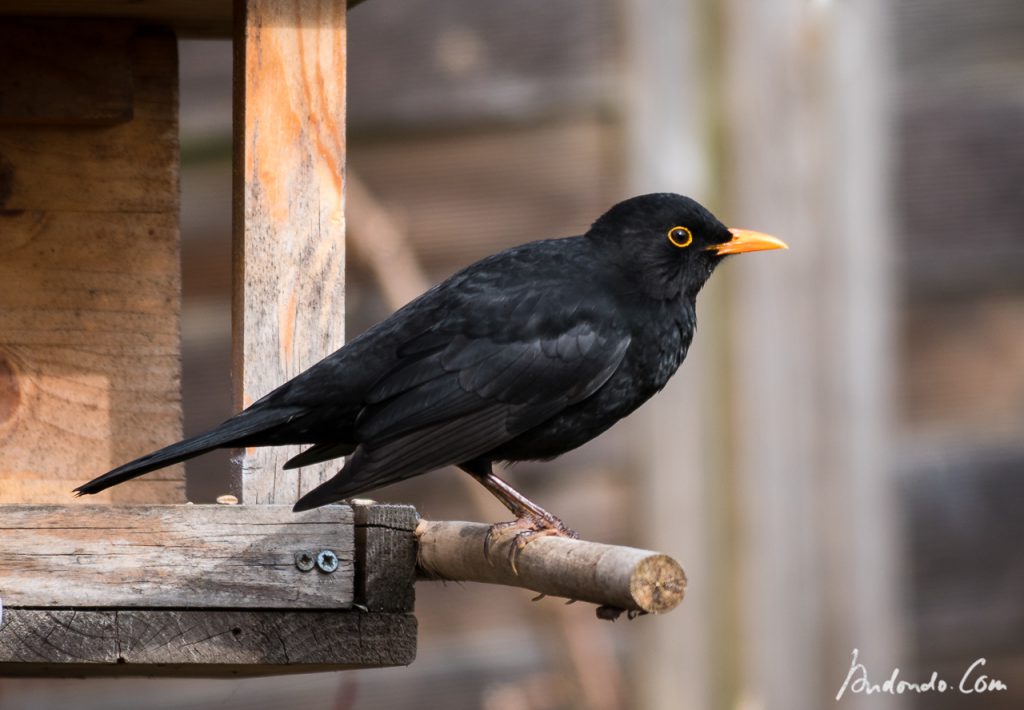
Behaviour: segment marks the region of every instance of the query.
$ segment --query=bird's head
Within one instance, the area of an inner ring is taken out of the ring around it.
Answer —
[[[774,237],[749,230],[727,228],[704,207],[690,198],[672,193],[655,193],[630,198],[615,205],[594,222],[587,235],[598,248],[608,252],[614,263],[621,265],[649,295],[659,298],[669,298],[681,295],[694,296],[718,264],[728,255],[752,251],[787,248],[786,244]]]

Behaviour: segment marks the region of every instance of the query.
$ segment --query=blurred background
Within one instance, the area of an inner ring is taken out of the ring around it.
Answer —
[[[727,223],[780,235],[792,250],[739,258],[720,269],[700,300],[700,327],[689,358],[669,389],[600,439],[552,463],[515,466],[509,478],[589,539],[658,549],[681,560],[691,580],[687,600],[669,616],[598,623],[590,606],[531,600],[524,591],[468,585],[418,584],[419,653],[409,668],[237,681],[0,681],[1,708],[481,708],[492,710],[587,708],[810,710],[826,707],[1017,708],[1024,706],[1024,49],[1024,4],[1013,0],[682,0],[520,0],[514,3],[473,0],[371,0],[349,15],[348,334],[357,334],[433,283],[481,256],[532,239],[581,233],[611,203],[644,191],[683,191],[709,206]],[[231,50],[226,41],[181,41],[182,234],[184,242],[184,391],[186,433],[196,433],[230,415]],[[955,682],[978,657],[1010,690],[982,695],[836,696],[856,648],[875,683],[899,667],[902,679],[925,681],[933,670]],[[446,470],[374,493],[376,500],[411,503],[429,518],[502,520],[505,509],[470,490],[464,474]],[[204,503],[227,491],[228,458],[210,455],[188,464],[189,498]]]

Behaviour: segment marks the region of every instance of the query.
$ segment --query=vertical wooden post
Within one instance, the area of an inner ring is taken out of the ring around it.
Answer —
[[[742,700],[754,707],[812,710],[832,703],[856,646],[871,669],[898,667],[899,617],[894,586],[896,543],[889,444],[891,336],[887,325],[893,302],[888,256],[892,240],[888,217],[885,101],[888,49],[882,2],[808,3],[795,0],[729,0],[728,4],[728,117],[732,150],[728,178],[735,220],[784,237],[792,248],[782,258],[737,259],[733,319],[737,465],[742,509],[741,558]],[[853,707],[892,707],[900,698],[862,695],[843,699]]]
[[[4,20],[0,24],[0,272],[0,503],[72,503],[71,488],[92,476],[181,437],[180,399],[177,78],[176,38],[169,30],[139,30],[130,23],[114,21]],[[158,471],[132,485],[115,488],[100,497],[119,502],[182,502],[184,491],[181,466]]]
[[[660,394],[622,424],[634,428],[638,466],[647,476],[637,496],[643,522],[643,543],[658,549],[664,547],[684,561],[693,583],[682,606],[654,624],[645,626],[632,656],[641,706],[655,710],[713,707],[715,678],[723,664],[715,656],[716,645],[726,634],[716,623],[719,608],[728,601],[727,587],[719,584],[720,549],[726,538],[713,536],[712,484],[719,472],[713,470],[712,449],[721,439],[713,427],[716,383],[706,382],[714,372],[713,362],[721,358],[714,335],[721,330],[710,313],[721,299],[721,277],[715,277],[700,297],[699,335],[680,371]],[[708,132],[711,103],[705,78],[704,38],[708,30],[699,2],[664,3],[657,0],[635,0],[624,5],[627,34],[628,99],[627,128],[628,182],[631,193],[671,190],[690,195],[712,207],[711,154]]]
[[[247,406],[342,345],[344,334],[344,227],[346,8],[344,0],[237,0],[235,13],[234,298],[233,318],[235,394],[237,408]],[[284,473],[280,466],[298,451],[292,447],[247,450],[242,458],[239,489],[246,504],[291,503],[338,469],[336,462]]]

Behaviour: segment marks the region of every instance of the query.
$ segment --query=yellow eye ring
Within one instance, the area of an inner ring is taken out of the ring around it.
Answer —
[[[691,231],[687,228],[683,226],[675,226],[669,230],[667,234],[670,242],[675,246],[681,248],[689,246],[692,242],[693,239]]]

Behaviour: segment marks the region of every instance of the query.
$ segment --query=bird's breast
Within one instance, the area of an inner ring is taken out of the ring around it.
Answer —
[[[684,359],[693,336],[695,323],[692,310],[678,310],[670,313],[649,314],[642,326],[638,323],[633,329],[630,345],[620,366],[604,385],[588,398],[571,406],[497,449],[492,458],[508,460],[549,459],[578,447],[604,432],[619,420],[631,413],[664,387]]]

